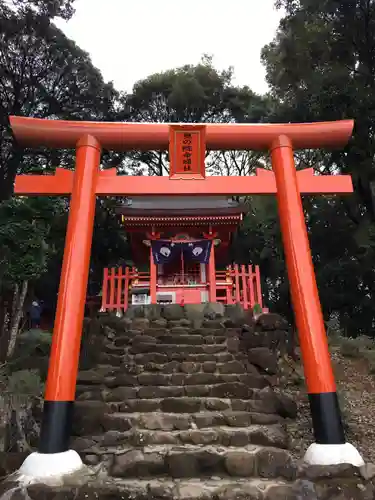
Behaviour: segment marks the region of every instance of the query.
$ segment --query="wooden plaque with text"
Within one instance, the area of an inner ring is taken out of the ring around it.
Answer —
[[[203,124],[195,126],[190,124],[188,125],[170,125],[169,149],[170,161],[170,179],[205,179],[205,161],[206,147],[205,134],[206,128]]]

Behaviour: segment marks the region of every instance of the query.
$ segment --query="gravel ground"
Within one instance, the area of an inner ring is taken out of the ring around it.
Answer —
[[[348,441],[357,447],[366,462],[375,463],[375,376],[369,373],[367,360],[360,358],[347,358],[342,356],[339,348],[331,348],[331,353],[338,390],[340,403]],[[296,457],[301,457],[313,439],[311,428],[310,412],[304,384],[291,384],[288,376],[288,383],[283,390],[297,401],[299,409],[298,419],[288,424],[289,432],[292,440],[291,448]],[[300,367],[296,366],[296,372],[301,376]]]

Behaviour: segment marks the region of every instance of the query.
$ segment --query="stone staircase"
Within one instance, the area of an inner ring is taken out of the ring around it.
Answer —
[[[303,452],[293,434],[295,430],[296,403],[285,395],[283,378],[293,384],[293,373],[282,364],[291,360],[284,355],[290,351],[291,336],[285,321],[275,314],[262,315],[256,322],[236,306],[209,305],[130,308],[125,318],[105,315],[85,321],[83,334],[72,444],[89,467],[49,484],[19,484],[13,474],[29,452],[0,454],[0,469],[8,478],[0,482],[0,500],[375,500],[375,465],[369,464],[360,469],[347,465],[324,467],[303,465],[299,459]]]
[[[223,500],[239,498],[272,500],[294,498],[291,494],[297,469],[288,447],[289,442],[284,418],[295,414],[295,406],[292,401],[275,393],[271,386],[271,377],[277,367],[276,352],[261,346],[251,348],[253,363],[249,363],[249,352],[244,347],[244,336],[257,335],[251,325],[243,326],[244,317],[239,322],[209,309],[199,318],[190,319],[184,308],[165,308],[164,316],[102,319],[106,340],[97,356],[96,366],[79,373],[73,446],[80,454],[86,464],[100,467],[103,486],[121,491],[124,498],[212,499]]]

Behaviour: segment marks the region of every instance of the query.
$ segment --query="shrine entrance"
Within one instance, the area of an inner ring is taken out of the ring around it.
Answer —
[[[299,336],[315,439],[304,458],[311,463],[358,463],[362,460],[354,447],[346,443],[309,245],[301,199],[301,194],[347,194],[353,191],[350,175],[315,176],[312,168],[296,172],[293,150],[344,146],[352,134],[354,122],[350,120],[331,122],[299,124],[191,124],[74,122],[16,117],[10,117],[11,124],[15,138],[21,144],[29,147],[76,148],[76,171],[57,169],[55,175],[21,175],[16,178],[15,195],[71,195],[70,210],[45,397],[39,452],[27,458],[47,466],[52,457],[71,453],[69,460],[80,460],[69,448],[70,430],[75,393],[91,246],[96,196],[156,197],[236,196],[272,194],[277,196],[279,214],[292,299]],[[170,177],[116,176],[116,169],[100,170],[101,148],[119,151],[130,150],[166,150],[169,146]],[[234,149],[270,151],[273,171],[257,169],[256,175],[247,177],[205,177],[205,150],[230,150]],[[150,271],[150,281],[156,284],[157,274],[154,265]],[[211,299],[216,298],[211,278],[209,290]],[[156,303],[155,287],[151,293],[151,303]]]

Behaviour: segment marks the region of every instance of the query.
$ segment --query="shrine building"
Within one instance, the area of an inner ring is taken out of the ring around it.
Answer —
[[[130,241],[134,266],[124,268],[108,268],[104,270],[101,311],[114,310],[125,311],[129,304],[197,304],[209,302],[221,302],[225,304],[241,303],[245,308],[252,308],[257,304],[263,308],[261,291],[259,267],[250,265],[236,265],[231,262],[229,250],[233,235],[244,217],[245,207],[232,199],[224,196],[214,196],[208,197],[168,196],[139,197],[129,198],[117,208],[116,212],[121,216],[124,230],[128,235]]]

